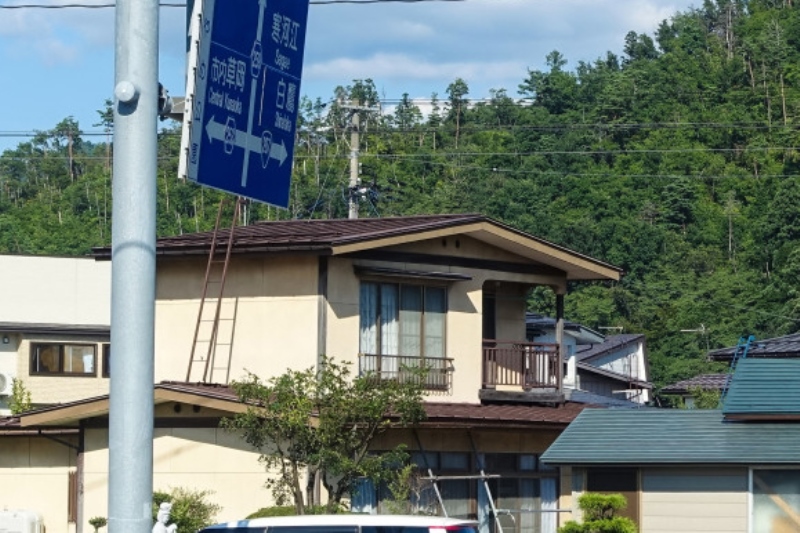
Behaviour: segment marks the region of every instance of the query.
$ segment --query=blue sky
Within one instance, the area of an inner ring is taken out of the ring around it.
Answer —
[[[447,86],[459,76],[468,83],[470,98],[488,98],[491,89],[505,88],[512,97],[530,69],[544,69],[545,55],[558,49],[568,60],[567,68],[574,68],[579,60],[592,61],[609,50],[620,54],[626,32],[652,33],[661,21],[698,3],[689,0],[467,0],[456,2],[310,5],[301,94],[328,101],[337,85],[348,85],[355,79],[372,78],[384,99],[397,101],[404,93],[426,100],[435,92],[444,98]],[[0,150],[16,147],[31,131],[51,129],[62,119],[73,116],[85,132],[99,132],[97,112],[112,94],[114,77],[114,9],[0,9],[0,62],[3,72],[0,85]],[[185,9],[163,6],[160,19],[160,79],[173,96],[184,94],[185,62]],[[74,0],[0,0],[0,5],[74,3]],[[85,4],[107,3],[107,0],[77,0]]]

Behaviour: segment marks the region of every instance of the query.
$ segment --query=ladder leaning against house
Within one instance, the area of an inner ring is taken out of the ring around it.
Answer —
[[[724,406],[724,402],[737,365],[740,359],[746,358],[750,346],[756,339],[754,335],[743,335],[739,340],[732,357],[727,377],[724,383],[720,396],[720,407]]]
[[[215,370],[224,373],[224,383],[228,382],[230,352],[228,353],[228,362],[220,366],[218,359],[217,348],[226,345],[230,351],[232,344],[233,326],[236,310],[229,316],[221,317],[226,279],[234,242],[235,230],[243,199],[239,196],[235,203],[230,228],[221,227],[222,215],[226,202],[225,198],[220,201],[211,243],[197,318],[186,376],[186,382],[194,380],[206,383],[216,380]],[[220,342],[220,322],[230,323],[229,331],[230,337],[226,342]],[[227,242],[223,243],[225,247],[224,259],[217,256],[221,238],[227,232]],[[202,365],[202,374],[198,377],[194,371],[194,364]],[[210,294],[210,286],[216,286],[216,294]],[[208,301],[210,309],[206,309]],[[211,310],[212,314],[207,313]]]

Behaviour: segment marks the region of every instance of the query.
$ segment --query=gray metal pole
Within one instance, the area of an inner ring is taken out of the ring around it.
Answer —
[[[116,8],[115,82],[112,253],[111,343],[113,358],[111,374],[109,434],[109,533],[150,533],[152,526],[151,509],[153,477],[153,416],[155,262],[158,65],[159,0],[117,0]]]

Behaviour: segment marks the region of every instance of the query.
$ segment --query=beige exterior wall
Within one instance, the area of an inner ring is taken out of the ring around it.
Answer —
[[[154,433],[153,456],[154,460],[153,487],[155,491],[166,491],[178,487],[211,492],[206,500],[222,507],[215,520],[219,522],[242,518],[262,507],[273,505],[272,495],[264,486],[268,474],[258,460],[259,454],[235,435],[218,428],[155,428]],[[86,452],[84,458],[84,517],[108,516],[108,429],[89,429],[86,433]]]
[[[47,533],[70,533],[75,531],[75,524],[68,524],[68,477],[70,472],[76,469],[76,452],[64,444],[40,437],[9,437],[5,436],[0,439],[0,487],[0,509],[23,509],[37,512],[41,515]],[[70,436],[61,436],[60,439],[73,445],[77,445],[77,438]]]
[[[642,471],[641,513],[641,533],[706,533],[711,532],[748,533],[748,472],[746,468],[717,469],[707,468],[694,469],[682,468],[649,468]]]
[[[287,258],[233,258],[226,280],[224,304],[221,309],[217,349],[212,364],[214,371],[211,381],[222,382],[243,377],[246,370],[265,378],[283,373],[287,368],[304,369],[316,364],[318,350],[317,327],[318,322],[317,259],[312,257]],[[158,266],[156,313],[156,381],[186,379],[205,275],[205,261],[200,258],[190,260],[161,261]],[[209,322],[204,322],[199,333],[195,361],[189,381],[200,380],[208,348]],[[205,319],[212,319],[215,311],[214,293],[219,285],[210,285],[203,315]]]
[[[110,304],[111,262],[98,262],[91,258],[0,255],[0,270],[4,273],[0,280],[0,292],[5,302],[14,302],[13,306],[0,306],[0,322],[51,324],[92,325],[110,325]]]

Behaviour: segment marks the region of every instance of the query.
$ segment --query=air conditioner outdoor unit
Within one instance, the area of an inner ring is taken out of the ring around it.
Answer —
[[[12,377],[8,374],[0,372],[0,396],[10,396],[12,392]]]

